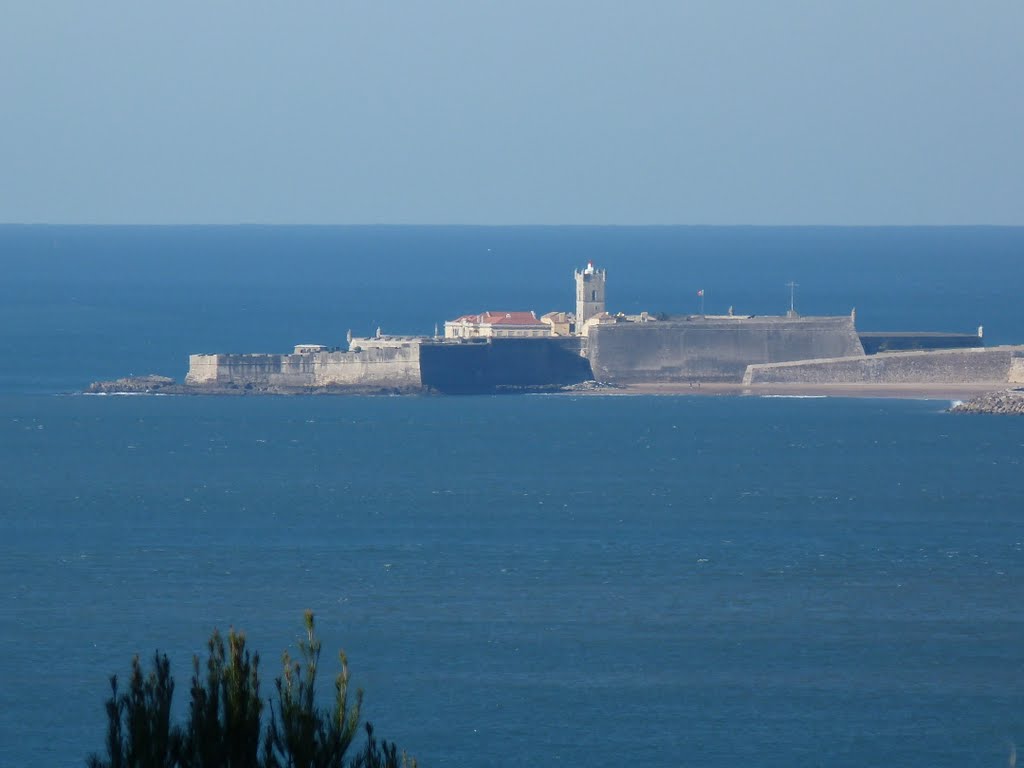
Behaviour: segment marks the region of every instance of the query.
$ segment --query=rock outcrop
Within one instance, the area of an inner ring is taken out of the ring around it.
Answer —
[[[154,393],[178,388],[174,379],[164,376],[150,374],[145,376],[127,377],[111,381],[103,381],[93,382],[85,391],[91,394],[137,394]]]
[[[115,380],[94,382],[84,390],[88,394],[124,395],[129,394],[191,395],[223,395],[234,396],[257,395],[387,395],[430,394],[432,390],[417,386],[332,385],[318,386],[289,386],[265,383],[240,385],[232,383],[179,383],[168,377],[150,375],[137,377],[128,377]]]
[[[987,393],[962,403],[957,404],[950,408],[950,412],[957,413],[979,413],[1024,415],[1024,389],[1012,389]]]

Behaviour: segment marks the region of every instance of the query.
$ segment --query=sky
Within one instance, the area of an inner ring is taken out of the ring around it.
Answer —
[[[636,224],[763,225],[1024,224],[1024,1],[1004,0],[806,0],[738,1],[466,0],[335,2],[0,0],[0,222],[83,224]]]

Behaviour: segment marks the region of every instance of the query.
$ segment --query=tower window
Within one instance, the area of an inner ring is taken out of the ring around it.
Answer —
[[[593,290],[591,293],[591,301],[596,301],[596,290]]]

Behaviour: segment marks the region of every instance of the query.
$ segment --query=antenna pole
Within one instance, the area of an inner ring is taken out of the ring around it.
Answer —
[[[791,316],[795,314],[795,288],[799,285],[792,281],[786,284],[790,289],[790,308],[789,312]]]

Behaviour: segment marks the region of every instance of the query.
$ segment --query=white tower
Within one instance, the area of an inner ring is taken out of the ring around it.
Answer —
[[[606,270],[595,269],[592,262],[588,262],[586,269],[574,271],[576,286],[576,305],[575,326],[577,334],[581,334],[586,321],[595,316],[605,312],[605,298]]]

